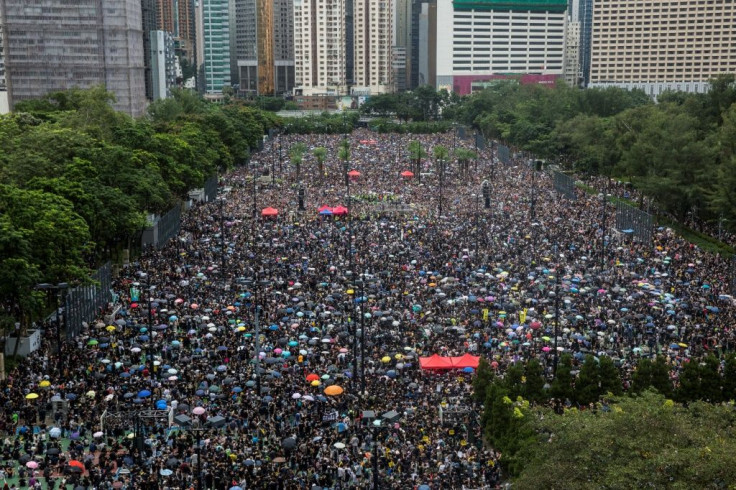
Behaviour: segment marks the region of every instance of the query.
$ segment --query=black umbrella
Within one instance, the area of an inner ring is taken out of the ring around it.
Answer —
[[[296,439],[289,437],[290,438],[285,438],[282,442],[282,446],[286,449],[292,449],[296,447]]]

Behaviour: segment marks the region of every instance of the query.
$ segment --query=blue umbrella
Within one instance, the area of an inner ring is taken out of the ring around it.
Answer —
[[[165,400],[158,400],[155,405],[157,410],[166,410],[167,406],[167,404]]]
[[[269,403],[272,401],[273,401],[273,397],[272,397],[269,395],[268,395],[263,398],[263,400],[264,402]]]
[[[418,490],[431,490],[429,485],[423,484],[418,487]]]
[[[204,390],[200,389],[198,390],[196,390],[195,394],[198,396],[204,396],[205,394]]]
[[[237,386],[232,389],[232,392],[237,393],[239,393],[243,391],[243,389],[241,387]]]
[[[178,320],[178,317],[174,315],[173,315],[169,317],[169,321],[173,321],[171,322]]]
[[[474,372],[474,368],[468,366],[468,367],[463,368],[462,372],[463,371],[465,373],[472,373]]]
[[[674,350],[678,350],[680,347],[677,343],[673,343],[671,344],[670,344],[669,348]]]
[[[120,372],[120,377],[123,378],[129,378],[131,376],[129,372],[122,372],[121,374]]]
[[[124,400],[125,399],[129,399],[135,397],[135,394],[131,392],[128,392],[123,395]]]
[[[148,390],[141,390],[140,392],[139,390],[138,397],[141,398],[145,398],[151,395],[151,392]]]
[[[66,395],[66,399],[68,400],[72,400],[72,401],[77,399],[77,395],[73,393],[69,393]]]
[[[140,341],[145,342],[149,341],[150,339],[151,338],[147,335],[140,335],[138,338]]]

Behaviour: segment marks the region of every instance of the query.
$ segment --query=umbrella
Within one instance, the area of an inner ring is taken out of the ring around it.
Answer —
[[[338,442],[333,445],[333,446],[338,449],[344,449],[346,447],[344,443],[340,442]]]
[[[292,437],[287,437],[289,438],[285,438],[282,442],[282,446],[286,449],[292,449],[296,447],[296,439]]]
[[[26,467],[30,468],[31,469],[35,469],[38,467],[38,463],[35,461],[29,461],[25,463]]]
[[[30,393],[26,395],[25,398],[29,400],[37,399],[39,396],[38,394],[34,393]]]
[[[325,395],[332,396],[336,396],[341,394],[345,391],[344,390],[341,386],[336,385],[333,385],[326,387],[324,391]]]
[[[68,464],[71,467],[75,467],[81,469],[83,472],[85,468],[83,463],[77,460],[70,460]]]
[[[173,474],[173,472],[171,469],[165,468],[163,469],[161,469],[159,473],[163,476],[169,476]]]
[[[141,398],[145,398],[151,395],[151,392],[148,390],[142,390],[138,393],[138,397]]]
[[[49,432],[49,436],[52,438],[58,438],[60,437],[62,432],[60,428],[56,427],[52,427]]]

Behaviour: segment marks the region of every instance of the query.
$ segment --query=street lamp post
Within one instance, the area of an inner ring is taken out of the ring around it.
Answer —
[[[219,200],[220,220],[221,246],[221,274],[224,283],[225,273],[225,238],[224,215],[224,204],[225,200],[224,196],[220,196]]]
[[[275,144],[272,140],[271,149],[271,170],[272,182],[272,186],[275,185],[275,164],[274,160],[275,154]]]
[[[535,179],[536,171],[535,167],[532,167],[532,179],[531,194],[530,217],[530,221],[533,221],[535,218],[535,206],[536,198]]]
[[[253,207],[252,212],[254,221],[257,217],[257,195],[256,172],[256,165],[254,162],[252,172],[253,176],[252,179],[253,189],[252,187],[253,195]]]
[[[438,163],[439,163],[439,169],[440,173],[439,177],[440,185],[440,193],[439,210],[439,214],[438,219],[443,215],[443,199],[444,177],[444,169],[445,171],[444,159],[440,159]]]
[[[554,335],[554,352],[553,371],[555,378],[557,373],[558,361],[558,339],[559,317],[559,286],[560,274],[561,272],[558,265],[555,276],[555,312]]]
[[[479,223],[479,200],[480,196],[475,194],[470,195],[475,198],[474,226],[475,230],[474,229],[475,239],[475,250],[476,260],[478,260],[479,251],[478,247]]]
[[[149,332],[149,335],[153,335],[153,327],[154,329],[152,310],[152,288],[150,274],[139,270],[138,275],[141,280],[145,280],[146,284],[147,304],[147,316]],[[153,349],[151,345],[152,340],[149,340],[146,350],[146,360],[149,365],[149,381],[151,388],[153,388],[154,382],[154,372],[155,368],[154,361]],[[155,402],[154,397],[151,397],[151,401],[155,409]]]

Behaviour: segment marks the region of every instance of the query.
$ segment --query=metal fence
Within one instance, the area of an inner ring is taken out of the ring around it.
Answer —
[[[498,157],[501,163],[507,164],[507,165],[511,163],[511,159],[509,147],[505,145],[498,145]]]
[[[475,137],[475,145],[478,150],[481,151],[485,150],[485,140],[482,134],[476,132]]]
[[[94,320],[111,299],[112,265],[108,262],[96,271],[91,277],[95,284],[76,287],[68,291],[64,302],[64,317],[66,337],[71,338],[80,334],[84,322],[88,323]]]
[[[167,241],[175,236],[179,231],[181,223],[181,206],[177,204],[165,214],[157,218],[154,222],[153,226],[145,229],[141,238],[141,245],[144,249],[150,247],[161,248]]]
[[[572,200],[576,200],[576,195],[575,190],[574,179],[570,176],[554,169],[553,173],[553,177],[554,187],[557,192],[561,194],[567,198]]]
[[[211,176],[205,181],[204,186],[205,201],[209,202],[213,201],[216,197],[218,188],[218,178],[217,174]]]
[[[650,242],[652,239],[652,234],[653,220],[652,215],[622,202],[616,202],[616,229],[642,242]]]

